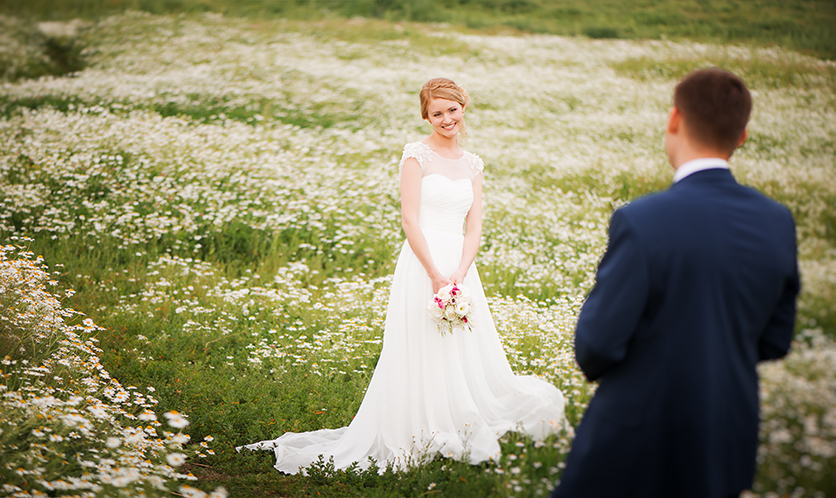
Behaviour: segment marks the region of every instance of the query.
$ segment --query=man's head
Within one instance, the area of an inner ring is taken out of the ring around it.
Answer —
[[[680,81],[674,92],[674,104],[666,135],[666,147],[674,168],[686,160],[694,159],[689,155],[730,157],[734,151],[746,139],[746,127],[750,114],[752,105],[751,96],[744,82],[734,74],[717,68],[709,68],[691,72]],[[685,147],[689,150],[671,150]]]

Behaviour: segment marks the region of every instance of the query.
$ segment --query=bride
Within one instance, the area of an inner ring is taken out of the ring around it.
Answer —
[[[499,437],[509,431],[519,430],[539,440],[563,428],[565,399],[557,388],[536,376],[515,376],[510,367],[494,325],[474,261],[480,243],[482,216],[481,200],[483,160],[459,147],[458,136],[465,133],[464,112],[470,98],[464,90],[449,79],[438,78],[428,81],[420,91],[421,116],[433,126],[431,136],[405,146],[400,164],[402,221],[406,238],[394,273],[384,331],[383,348],[361,406],[348,427],[300,433],[286,433],[279,438],[243,446],[248,449],[274,450],[277,470],[292,474],[302,472],[322,454],[327,462],[332,457],[336,469],[345,469],[356,461],[361,469],[369,468],[371,457],[384,469],[389,464],[400,470],[438,454],[475,463],[500,459]],[[451,282],[470,290],[472,330],[458,330],[442,336],[427,308],[434,293]]]

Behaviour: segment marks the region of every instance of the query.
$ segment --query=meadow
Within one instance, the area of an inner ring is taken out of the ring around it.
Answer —
[[[233,447],[295,431],[345,426],[355,413],[379,355],[390,278],[401,243],[397,166],[402,146],[429,133],[418,112],[417,91],[427,78],[442,74],[464,85],[472,96],[465,147],[485,160],[485,228],[477,262],[509,360],[516,373],[540,375],[564,390],[571,427],[576,427],[594,390],[575,365],[571,334],[604,247],[611,211],[639,196],[668,187],[672,174],[663,153],[662,132],[676,79],[694,68],[719,64],[745,77],[756,101],[748,140],[731,161],[737,179],[788,205],[796,219],[803,284],[793,350],[785,360],[761,365],[762,441],[753,496],[836,497],[836,83],[836,64],[783,48],[679,41],[475,33],[455,26],[364,19],[254,20],[216,14],[158,15],[133,11],[91,21],[37,23],[0,15],[0,57],[5,77],[0,92],[0,382],[0,496],[484,496],[509,497],[546,496],[560,477],[573,428],[540,443],[513,433],[504,437],[501,463],[475,466],[437,458],[406,471],[336,471],[323,461],[303,476],[283,476],[272,469],[272,453],[236,453]]]
[[[228,17],[243,17],[253,19],[289,19],[304,20],[374,18],[392,21],[437,22],[449,23],[463,29],[484,32],[510,31],[608,39],[687,39],[693,41],[719,43],[752,43],[762,46],[780,46],[825,59],[836,60],[836,4],[829,0],[719,0],[705,1],[683,0],[335,0],[6,0],[0,9],[24,17],[34,17],[41,20],[94,19],[132,9],[158,15],[173,14],[218,13]]]

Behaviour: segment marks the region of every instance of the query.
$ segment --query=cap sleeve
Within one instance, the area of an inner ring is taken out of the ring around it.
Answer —
[[[425,170],[428,159],[428,151],[429,147],[420,142],[412,142],[414,143],[409,143],[404,146],[402,157],[399,164],[399,171],[401,171],[407,159],[411,158],[415,158],[418,162],[422,170]]]
[[[482,174],[484,169],[484,163],[482,159],[476,154],[468,153],[468,161],[471,167],[474,171],[474,175]]]

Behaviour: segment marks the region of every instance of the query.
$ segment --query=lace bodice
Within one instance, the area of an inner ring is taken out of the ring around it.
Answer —
[[[461,157],[456,159],[446,158],[433,151],[431,147],[423,142],[419,141],[406,144],[403,150],[403,154],[399,165],[399,169],[403,168],[405,161],[410,158],[415,158],[418,162],[422,169],[424,177],[435,174],[439,174],[451,180],[457,180],[465,178],[472,180],[478,175],[482,173],[484,167],[483,162],[477,155],[464,151]]]
[[[433,151],[428,145],[420,141],[405,145],[400,165],[401,169],[408,158],[416,158],[423,172],[418,221],[420,227],[424,230],[462,234],[464,220],[473,202],[472,180],[483,171],[483,162],[479,157],[466,151],[460,158],[454,159],[444,158]]]

